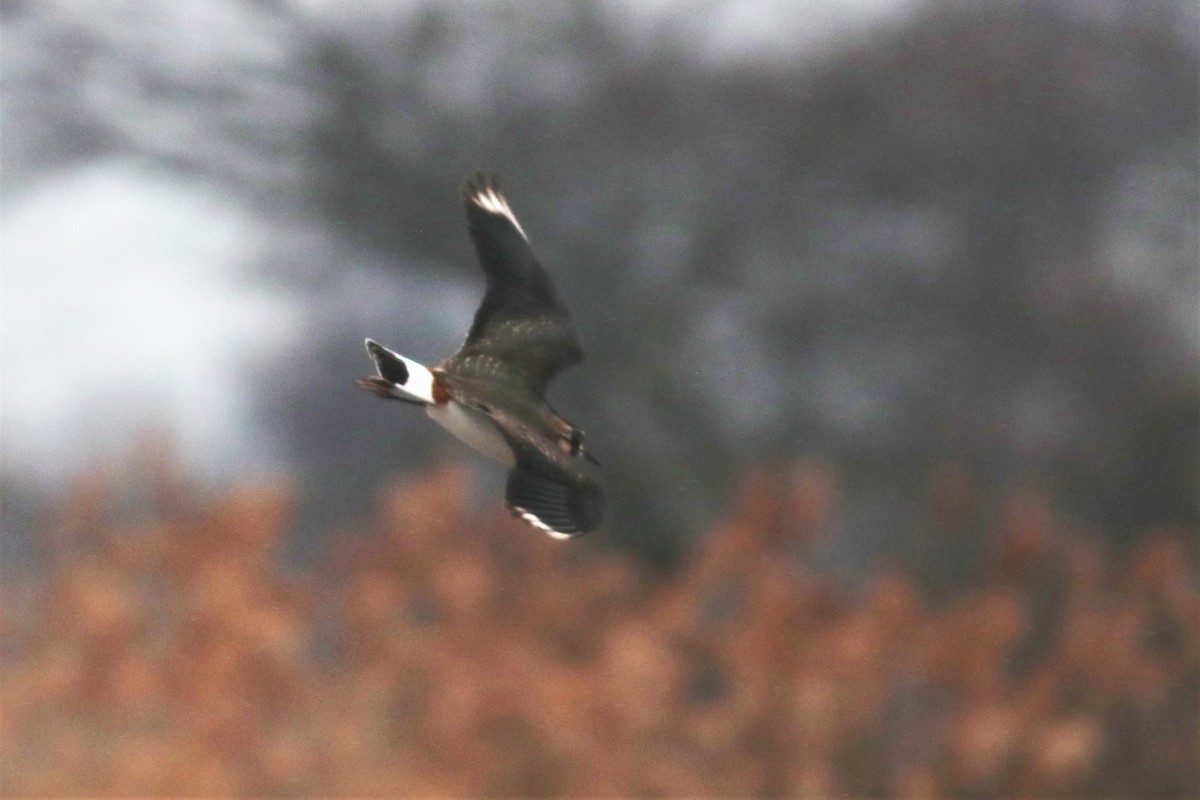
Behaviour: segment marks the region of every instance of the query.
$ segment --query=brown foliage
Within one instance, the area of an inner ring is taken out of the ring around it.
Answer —
[[[796,552],[822,534],[836,513],[837,480],[811,464],[784,480],[766,470],[747,475],[734,507],[678,570],[666,577],[596,548],[597,539],[555,543],[493,509],[471,511],[468,475],[448,466],[388,490],[370,519],[331,541],[327,555],[309,573],[291,574],[278,559],[293,499],[284,486],[249,485],[207,502],[176,484],[147,520],[119,525],[104,475],[86,479],[46,524],[47,568],[35,577],[9,580],[4,592],[36,597],[28,612],[4,611],[0,768],[5,794],[536,796],[751,795],[1081,796],[1123,794],[1180,796],[1198,793],[1196,708],[1200,700],[1200,600],[1186,531],[1154,531],[1124,560],[1067,531],[1033,487],[1018,488],[998,510],[989,558],[972,586],[931,608],[910,572],[886,569],[851,590],[810,573]],[[973,489],[959,474],[944,470],[933,477],[933,524],[955,526],[969,511]]]

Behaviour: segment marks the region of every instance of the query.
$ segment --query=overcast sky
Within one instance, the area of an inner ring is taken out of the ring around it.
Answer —
[[[81,163],[62,173],[35,172],[33,183],[5,187],[0,223],[3,270],[0,298],[2,438],[5,467],[23,476],[59,482],[100,458],[117,458],[146,430],[174,430],[184,461],[202,474],[219,478],[283,466],[270,440],[252,427],[245,383],[264,359],[285,355],[301,359],[299,307],[290,297],[249,284],[244,274],[274,224],[212,187],[131,159]],[[902,0],[842,0],[817,4],[742,0],[714,3],[711,18],[697,20],[694,3],[640,0],[607,4],[609,12],[625,22],[637,44],[648,49],[664,37],[690,37],[697,53],[714,59],[795,58],[800,52],[830,45],[911,4]],[[208,5],[198,16],[189,4],[155,6],[162,23],[192,36],[192,46],[180,39],[185,62],[201,58],[200,68],[232,46],[228,37],[215,50],[204,44],[218,28],[249,18],[240,2]],[[314,16],[394,13],[395,2],[347,5],[329,0],[294,0]],[[129,7],[120,1],[81,15],[64,5],[58,13],[76,14],[78,23],[117,24],[106,12]],[[105,36],[119,47],[124,33],[116,29]],[[129,46],[151,46],[134,36]],[[154,120],[130,120],[142,127]]]

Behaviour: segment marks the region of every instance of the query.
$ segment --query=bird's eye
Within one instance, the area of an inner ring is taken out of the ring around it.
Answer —
[[[571,434],[569,439],[570,445],[570,454],[573,456],[578,454],[583,442],[583,432],[577,429],[574,429]]]

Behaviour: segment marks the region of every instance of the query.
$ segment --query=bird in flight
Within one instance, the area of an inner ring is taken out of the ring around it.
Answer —
[[[544,399],[545,387],[560,371],[583,360],[583,353],[572,319],[493,176],[480,172],[463,186],[462,199],[471,238],[486,279],[486,291],[461,349],[431,369],[367,339],[366,348],[379,374],[356,381],[358,386],[380,397],[424,406],[428,415],[465,443],[486,456],[511,467],[506,484],[505,506],[518,517],[555,538],[566,538],[595,529],[603,517],[607,500],[590,464],[598,463],[583,446],[584,432],[558,414]]]

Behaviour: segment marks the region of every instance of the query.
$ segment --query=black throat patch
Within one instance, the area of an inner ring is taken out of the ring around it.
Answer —
[[[381,377],[385,380],[395,385],[404,386],[409,378],[409,370],[402,360],[374,342],[368,342],[369,354],[376,363]]]

